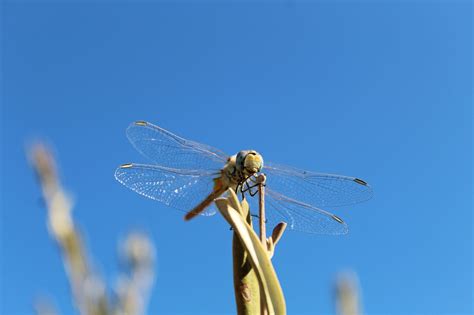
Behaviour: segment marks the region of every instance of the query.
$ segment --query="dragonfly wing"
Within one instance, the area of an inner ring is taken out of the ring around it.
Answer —
[[[300,201],[308,205],[321,207],[328,206],[342,206],[361,202],[370,199],[372,195],[372,188],[363,180],[353,177],[320,173],[306,171],[282,165],[267,163],[263,171],[267,176],[267,186],[273,190],[282,194],[294,200]]]
[[[329,234],[333,235],[342,234],[346,234],[348,230],[346,223],[336,215],[310,205],[288,198],[288,197],[266,188],[266,215],[271,228],[281,221],[286,222],[288,224],[287,228],[298,231],[317,234]]]
[[[142,121],[138,121],[131,124],[127,129],[126,134],[130,141],[136,149],[146,157],[159,165],[166,167],[180,169],[193,169],[214,170],[221,169],[224,165],[228,156],[219,150],[212,147],[182,138],[162,128],[147,122]]]
[[[214,183],[214,178],[218,177],[218,174],[214,172],[184,170],[168,168],[154,165],[134,164],[125,164],[118,168],[115,173],[115,178],[121,183],[132,190],[144,196],[161,202],[182,211],[186,212],[192,209],[207,197],[213,191]],[[214,205],[205,210],[202,214],[207,216],[215,214]]]

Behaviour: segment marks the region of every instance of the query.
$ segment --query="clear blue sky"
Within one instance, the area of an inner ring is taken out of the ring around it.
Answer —
[[[209,144],[231,153],[252,147],[262,153],[265,159],[311,170],[357,176],[367,180],[375,189],[374,199],[362,204],[333,210],[349,224],[348,236],[312,236],[294,232],[285,234],[274,259],[291,314],[328,314],[333,312],[332,281],[339,270],[352,269],[359,275],[366,314],[473,314],[472,96],[472,4],[467,1],[403,1],[378,4],[374,1],[298,2],[290,0],[276,3],[166,3],[62,2],[8,1],[2,7],[2,75],[1,150],[1,314],[12,315],[31,313],[31,303],[38,295],[50,295],[64,315],[74,312],[60,256],[47,231],[38,186],[25,158],[25,142],[42,136],[55,145],[65,186],[76,198],[75,216],[100,272],[111,285],[117,274],[117,241],[135,227],[150,233],[157,248],[158,263],[157,278],[149,310],[149,314],[231,314],[235,312],[231,275],[231,232],[219,216],[183,223],[181,213],[131,192],[113,179],[114,168],[121,163],[146,161],[131,146],[123,133],[130,122],[138,119],[147,120],[188,138]]]

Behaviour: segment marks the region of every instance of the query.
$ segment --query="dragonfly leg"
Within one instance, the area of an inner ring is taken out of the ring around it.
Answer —
[[[251,188],[247,183],[242,184],[242,187],[241,192],[245,193],[246,192]],[[246,185],[245,189],[243,186],[245,185]]]
[[[244,183],[247,185],[245,191],[249,191],[249,193],[252,197],[256,195],[259,192],[257,191],[256,191],[252,193],[252,191],[251,189],[259,186],[261,183],[256,180],[255,176],[252,175],[247,178]],[[252,185],[249,184],[249,180],[252,184]],[[267,184],[263,184],[264,186]]]
[[[251,176],[253,175],[251,175],[249,176],[243,180],[242,181],[242,182],[238,184],[241,186],[241,192],[244,193],[248,191],[252,188],[256,186],[250,186],[248,182],[249,178],[251,181]],[[244,189],[244,185],[246,186]]]
[[[249,189],[249,193],[253,198],[258,192],[258,190],[256,190],[256,191],[252,193],[251,189],[250,191]],[[255,187],[256,186],[252,186],[251,188]]]
[[[240,183],[236,185],[235,189],[235,193],[238,194],[240,191],[242,199],[244,199],[244,194],[246,190],[241,189],[243,188],[243,187],[242,183]]]
[[[246,190],[245,188],[244,192],[259,185],[259,183],[255,180],[255,176],[253,175],[249,175],[249,176],[243,179],[241,183],[242,187],[244,185],[246,185]],[[250,186],[249,184],[249,180],[253,185]]]
[[[239,186],[241,188],[242,198],[244,198],[244,193],[248,191],[250,195],[250,196],[254,197],[258,192],[259,191],[252,192],[252,188],[258,187],[261,183],[257,181],[255,174],[251,175],[250,175],[242,180],[242,182],[238,184],[236,192]],[[265,182],[264,184],[263,182],[263,186],[266,186]],[[251,182],[251,184],[248,183]]]

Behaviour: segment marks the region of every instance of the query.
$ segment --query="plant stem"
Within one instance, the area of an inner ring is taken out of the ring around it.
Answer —
[[[261,174],[259,177],[259,223],[260,239],[264,248],[267,248],[266,241],[266,222],[265,215],[265,182],[266,180],[265,175]]]

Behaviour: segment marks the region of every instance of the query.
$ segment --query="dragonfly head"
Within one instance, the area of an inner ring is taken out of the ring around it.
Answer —
[[[237,169],[247,175],[251,175],[261,171],[263,167],[263,159],[260,154],[253,150],[243,150],[238,153],[236,157],[236,165]]]

